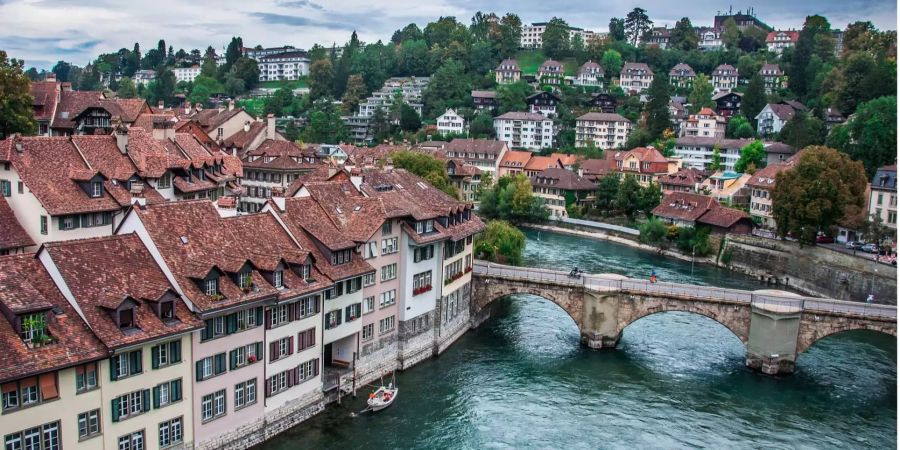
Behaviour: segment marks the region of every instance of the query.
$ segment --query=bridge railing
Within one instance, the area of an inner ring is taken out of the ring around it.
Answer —
[[[723,300],[762,306],[790,308],[811,312],[824,312],[893,319],[897,320],[897,306],[883,305],[799,296],[784,296],[756,293],[749,291],[665,282],[652,283],[648,281],[631,279],[610,279],[592,275],[584,275],[579,278],[571,278],[568,272],[537,268],[508,266],[476,260],[474,264],[474,273],[509,279],[543,282],[572,286],[582,286],[589,289],[628,292],[643,294],[655,294],[676,295],[687,298]]]

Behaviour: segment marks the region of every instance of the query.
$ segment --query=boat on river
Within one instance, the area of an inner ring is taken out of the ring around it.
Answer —
[[[398,388],[392,383],[390,383],[386,386],[381,386],[369,396],[368,402],[368,408],[372,411],[380,411],[390,406],[396,399],[398,392]]]

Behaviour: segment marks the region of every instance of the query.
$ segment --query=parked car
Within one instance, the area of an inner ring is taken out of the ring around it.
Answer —
[[[859,249],[861,250],[868,253],[878,253],[879,249],[877,245],[875,244],[866,244]]]
[[[857,241],[853,241],[851,242],[847,242],[846,244],[846,248],[849,249],[854,250],[858,250],[862,248],[865,244],[861,242]]]
[[[819,244],[827,244],[834,243],[834,238],[824,235],[820,235],[816,237],[816,243]]]

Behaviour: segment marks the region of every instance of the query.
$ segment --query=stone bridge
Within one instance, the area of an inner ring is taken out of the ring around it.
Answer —
[[[681,311],[703,315],[723,325],[745,344],[747,350],[746,365],[768,374],[791,373],[798,355],[820,339],[841,332],[853,330],[869,330],[897,336],[897,306],[877,305],[801,296],[781,291],[748,291],[672,283],[641,281],[617,275],[583,275],[575,280],[565,272],[534,268],[515,267],[475,261],[471,311],[472,323],[475,327],[490,315],[489,305],[496,299],[515,294],[532,294],[549,300],[561,307],[579,327],[582,343],[592,348],[612,348],[616,346],[624,329],[639,319],[658,312]]]

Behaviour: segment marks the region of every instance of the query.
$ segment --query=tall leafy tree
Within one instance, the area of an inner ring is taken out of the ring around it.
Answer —
[[[760,113],[767,103],[767,96],[765,92],[764,81],[759,73],[755,73],[750,79],[745,92],[742,98],[741,107],[744,115],[754,124],[756,123],[756,116]]]
[[[419,115],[415,110],[415,109],[403,101],[400,108],[400,113],[399,122],[400,128],[404,131],[416,131],[420,129],[422,125],[421,119]]]
[[[118,98],[133,98],[137,97],[137,90],[135,85],[131,78],[127,77],[123,77],[119,82],[118,88],[116,92]]]
[[[232,66],[228,74],[243,81],[246,90],[252,90],[258,85],[260,72],[257,62],[251,58],[243,57],[239,57]]]
[[[342,109],[345,114],[354,114],[358,107],[360,102],[366,93],[366,88],[362,76],[358,74],[353,74],[348,79],[347,89],[342,97]]]
[[[70,63],[63,61],[58,61],[51,70],[56,76],[57,80],[61,82],[69,82],[74,81],[71,75],[73,67]]]
[[[497,96],[500,114],[512,111],[524,111],[527,107],[526,101],[528,96],[532,91],[531,87],[526,83],[521,81],[519,82],[498,87]]]
[[[407,40],[424,40],[424,35],[421,29],[414,23],[410,23],[400,30],[397,30],[392,37],[391,41],[395,44],[399,44]]]
[[[340,116],[340,112],[337,107],[328,101],[322,100],[314,103],[309,115],[309,121],[301,133],[303,142],[336,144],[345,141],[348,135],[346,127]]]
[[[462,64],[453,59],[447,61],[437,70],[423,93],[423,99],[425,106],[425,118],[433,118],[441,114],[448,108],[456,108],[467,106],[471,100],[470,82],[464,71]]]
[[[773,215],[777,224],[778,233],[783,236],[790,233],[804,244],[814,245],[817,232],[830,228],[852,211],[857,211],[865,207],[866,201],[865,193],[867,181],[862,163],[853,160],[847,155],[827,147],[814,146],[806,149],[792,169],[778,173],[773,194]]]
[[[670,100],[670,92],[671,86],[667,75],[660,73],[655,76],[648,90],[648,100],[645,107],[646,119],[646,127],[652,139],[656,139],[662,136],[665,130],[671,128],[671,118],[668,107]]]
[[[503,264],[518,265],[522,263],[522,255],[526,242],[524,234],[516,227],[505,221],[499,220],[492,220],[487,223],[483,232],[477,236],[474,246],[474,250],[478,258]]]
[[[327,59],[315,61],[310,67],[309,81],[310,91],[310,97],[314,100],[321,98],[330,96],[332,93],[332,88],[334,77],[334,73],[331,61]]]
[[[722,39],[723,43],[728,50],[734,50],[738,48],[741,37],[741,32],[737,25],[737,24],[733,17],[729,17],[723,22]]]
[[[636,178],[631,175],[625,175],[622,180],[618,188],[616,196],[615,205],[616,209],[626,215],[630,220],[634,218],[635,213],[640,209],[640,199],[641,187]]]
[[[817,39],[821,40],[818,36],[824,34],[830,36],[831,27],[827,20],[822,16],[814,15],[807,17],[798,39],[793,52],[789,71],[790,89],[800,97],[805,97],[808,93],[808,81],[809,79],[807,71],[811,60],[817,49]]]
[[[175,75],[169,69],[165,69],[157,73],[156,79],[149,85],[149,96],[148,100],[154,103],[161,101],[170,106],[174,100],[176,81]]]
[[[693,83],[691,91],[688,96],[689,110],[691,113],[695,113],[705,107],[714,107],[715,103],[712,99],[713,91],[713,87],[707,75],[701,73],[697,75]]]
[[[622,55],[617,51],[613,49],[608,49],[603,54],[600,63],[604,70],[605,76],[610,79],[616,76],[620,73],[623,63]]]
[[[695,51],[698,45],[699,37],[690,20],[688,17],[684,17],[677,21],[671,32],[669,43],[669,48],[682,50],[685,51]]]
[[[715,172],[723,169],[722,159],[721,155],[721,151],[718,145],[719,144],[715,144],[713,148],[713,153],[711,158],[711,162],[709,168],[713,172]]]
[[[543,48],[544,52],[549,58],[560,59],[568,55],[570,50],[569,33],[569,26],[566,21],[557,17],[553,17],[547,24],[544,32],[542,36]]]
[[[842,150],[850,154],[853,158],[862,162],[866,170],[867,175],[872,176],[879,166],[895,163],[897,155],[897,135],[896,131],[897,115],[897,102],[895,96],[886,96],[861,104],[852,118],[846,125],[850,137],[849,141]]]
[[[610,19],[608,29],[609,27],[609,36],[612,41],[625,41],[627,37],[626,32],[625,19],[621,18],[616,18],[614,17]]]
[[[237,61],[242,55],[243,42],[241,37],[232,37],[226,49],[224,69],[225,73],[226,72],[231,69],[232,65],[236,63]]]
[[[607,174],[599,180],[597,186],[595,204],[596,208],[602,212],[606,212],[611,211],[615,208],[620,182],[619,176],[615,174]]]
[[[507,13],[500,21],[498,29],[498,36],[494,40],[497,52],[502,57],[511,56],[517,50],[520,43],[522,22],[517,14]]]
[[[30,81],[23,71],[24,61],[15,59],[8,59],[6,51],[0,50],[0,92],[3,96],[0,100],[0,139],[4,139],[12,133],[33,134],[37,131],[37,124],[33,116],[32,107],[33,99],[30,93]]]
[[[651,30],[653,23],[647,14],[646,10],[639,8],[634,8],[626,17],[624,23],[625,31],[629,42],[634,46],[636,46],[642,37]]]
[[[803,111],[798,111],[784,126],[779,134],[779,140],[797,149],[801,149],[811,145],[818,145],[824,143],[824,139],[826,135],[825,125],[822,120]]]
[[[761,141],[755,140],[741,149],[740,152],[740,157],[734,166],[734,170],[739,173],[753,173],[758,169],[765,167],[766,159],[766,153],[763,145]]]
[[[726,137],[730,138],[739,139],[750,138],[754,136],[754,129],[748,119],[741,114],[739,114],[730,118],[727,124],[726,131]]]

